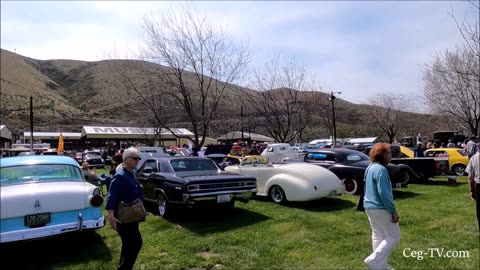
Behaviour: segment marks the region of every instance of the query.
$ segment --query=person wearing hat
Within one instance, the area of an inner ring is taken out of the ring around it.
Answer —
[[[123,166],[117,171],[112,180],[108,193],[105,207],[108,212],[108,220],[112,228],[117,231],[121,239],[122,246],[121,247],[120,260],[117,269],[132,269],[134,265],[143,243],[139,228],[139,222],[124,224],[117,219],[117,210],[120,202],[130,203],[135,201],[137,199],[144,200],[143,192],[143,188],[136,180],[134,173],[140,159],[140,152],[135,148],[128,148],[123,153]]]
[[[414,157],[424,157],[424,154],[423,145],[420,141],[416,146],[414,150]]]

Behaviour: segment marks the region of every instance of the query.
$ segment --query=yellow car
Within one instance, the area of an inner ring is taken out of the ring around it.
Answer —
[[[425,157],[448,157],[449,167],[450,165],[450,171],[460,176],[464,175],[466,166],[468,165],[468,157],[464,153],[463,149],[459,148],[432,148],[434,149],[429,149],[425,151]]]
[[[409,158],[413,158],[414,156],[414,152],[410,149],[404,146],[400,146],[400,147],[401,156],[404,157],[404,156]]]

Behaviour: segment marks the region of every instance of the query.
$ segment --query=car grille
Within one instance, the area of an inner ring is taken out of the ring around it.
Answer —
[[[103,164],[101,160],[99,159],[95,159],[97,160],[88,160],[88,163],[91,164]]]
[[[197,184],[189,185],[188,187],[189,191],[218,191],[228,189],[228,188],[233,189],[235,189],[256,188],[256,182],[254,181],[240,181],[236,182],[232,182],[210,183]]]

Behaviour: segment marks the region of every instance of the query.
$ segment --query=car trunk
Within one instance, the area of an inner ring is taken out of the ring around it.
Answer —
[[[4,186],[1,187],[1,210],[0,215],[1,219],[16,217],[39,213],[52,212],[59,212],[77,209],[82,209],[86,207],[86,182],[51,182],[49,183],[33,183]]]

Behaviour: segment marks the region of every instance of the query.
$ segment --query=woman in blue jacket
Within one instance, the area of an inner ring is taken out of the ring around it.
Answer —
[[[365,173],[365,185],[364,208],[369,220],[372,232],[372,252],[364,261],[370,269],[391,269],[388,263],[388,259],[390,252],[400,240],[399,217],[393,199],[391,183],[388,172],[385,166],[390,162],[391,158],[390,146],[385,143],[376,143],[370,151],[370,159],[371,163]]]
[[[123,153],[123,165],[115,174],[110,185],[105,208],[108,210],[108,220],[112,228],[117,231],[121,239],[122,244],[119,264],[117,269],[132,269],[134,265],[143,243],[139,228],[139,222],[125,224],[121,223],[116,217],[116,213],[120,202],[130,203],[138,199],[143,201],[144,197],[143,192],[143,188],[136,180],[134,173],[140,159],[140,154],[136,148],[128,148]]]

